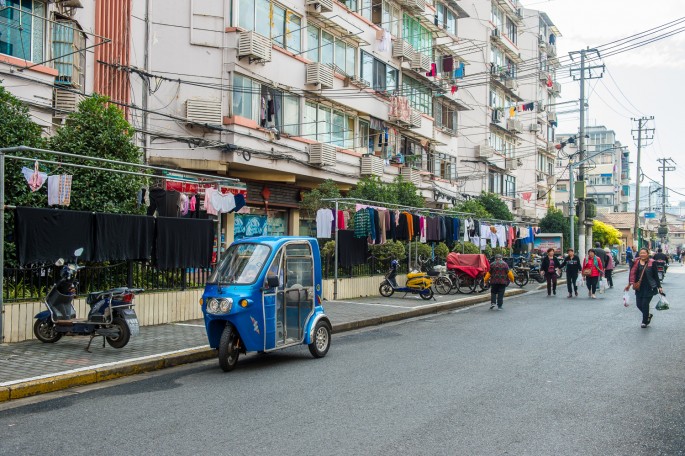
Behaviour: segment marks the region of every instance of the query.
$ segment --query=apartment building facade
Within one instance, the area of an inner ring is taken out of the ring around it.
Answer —
[[[123,109],[136,129],[148,163],[236,178],[243,182],[247,201],[246,213],[265,216],[271,234],[311,234],[311,215],[299,210],[302,193],[330,178],[343,190],[352,188],[362,176],[374,176],[388,182],[399,177],[415,183],[429,206],[444,207],[485,190],[501,194],[520,219],[540,217],[537,182],[528,182],[533,151],[544,150],[551,124],[546,112],[552,92],[542,90],[541,70],[555,69],[537,41],[550,39],[539,16],[529,15],[538,28],[529,34],[527,13],[510,0],[479,0],[473,4],[458,0],[282,0],[175,0],[170,2],[118,0],[67,0],[54,2],[5,0],[0,16],[0,77],[8,88],[30,106],[33,117],[50,133],[84,97],[97,92],[108,96]],[[228,242],[241,222],[240,215],[227,214],[223,224]],[[530,190],[536,212],[525,211],[520,190]],[[535,103],[535,111],[519,110],[527,102]],[[522,125],[540,124],[539,130],[526,130]],[[518,40],[527,40],[519,49]]]

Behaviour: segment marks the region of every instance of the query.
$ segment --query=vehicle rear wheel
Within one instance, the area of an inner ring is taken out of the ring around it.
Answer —
[[[394,290],[390,284],[386,281],[380,285],[379,290],[380,294],[385,297],[389,297],[393,295],[394,291]]]
[[[452,287],[452,282],[448,277],[444,276],[440,276],[435,279],[434,283],[435,291],[440,294],[446,295],[451,291]]]
[[[61,339],[62,335],[61,333],[56,332],[54,324],[51,320],[47,319],[41,319],[35,321],[33,329],[34,334],[38,340],[44,343],[54,343]]]
[[[428,289],[423,290],[419,293],[420,297],[425,300],[429,300],[433,298],[434,296],[433,290],[430,288],[426,288]]]
[[[331,338],[331,330],[327,323],[323,321],[319,321],[316,325],[314,331],[314,337],[312,341],[308,346],[309,350],[313,357],[317,358],[321,358],[325,356],[330,348]]]
[[[515,284],[519,286],[519,287],[523,287],[527,284],[529,280],[528,276],[522,273],[519,273],[515,275],[515,279],[514,280]]]
[[[476,279],[471,277],[465,276],[461,276],[458,284],[458,288],[459,292],[465,294],[472,293],[475,291],[477,284]]]
[[[236,367],[239,356],[239,350],[238,346],[239,336],[232,325],[228,324],[223,330],[219,345],[218,353],[219,365],[224,372],[230,372]]]
[[[111,347],[119,349],[125,347],[129,341],[130,337],[130,330],[127,323],[123,318],[118,317],[113,319],[111,326],[119,330],[119,335],[115,337],[108,336],[106,339],[108,343]]]

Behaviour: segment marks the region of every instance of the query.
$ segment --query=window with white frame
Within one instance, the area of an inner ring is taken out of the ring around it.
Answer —
[[[517,43],[517,27],[513,20],[507,16],[506,19],[506,27],[504,31],[505,35],[515,46]]]
[[[430,115],[432,114],[432,91],[423,84],[409,77],[403,77],[402,86],[402,94],[408,98],[411,106],[423,113]]]
[[[59,70],[55,80],[55,84],[70,86],[76,88],[85,88],[85,66],[86,60],[85,42],[86,38],[84,33],[80,29],[75,21],[58,16],[53,24],[52,31],[52,44],[55,69]]]
[[[504,19],[505,16],[503,10],[500,8],[493,2],[492,6],[491,15],[491,21],[497,29],[503,32]]]
[[[513,198],[516,194],[516,176],[506,175],[504,177],[504,196]]]
[[[44,1],[30,0],[2,0],[0,4],[3,8],[0,12],[0,53],[31,62],[39,63],[45,61],[45,52],[44,47],[46,23],[46,5]]]
[[[357,12],[371,22],[389,32],[395,37],[399,37],[400,33],[402,12],[401,8],[393,2],[386,0],[348,0],[343,2],[352,10]],[[356,5],[356,10],[350,5]]]
[[[332,144],[339,147],[351,149],[355,147],[360,147],[368,143],[368,122],[359,122],[360,129],[359,134],[355,135],[357,128],[357,117],[332,106],[306,101],[302,129],[303,133],[303,137],[325,143]],[[366,139],[362,138],[365,134]]]
[[[439,175],[442,179],[451,180],[455,180],[457,177],[456,167],[457,161],[456,157],[451,156],[444,154],[439,154]]]
[[[369,53],[362,51],[361,56],[361,78],[365,81],[375,90],[379,91],[392,92],[398,89],[398,70],[375,58]]]
[[[270,0],[238,0],[238,5],[237,26],[249,30],[253,30],[262,35],[269,38],[277,45],[297,53],[301,51],[301,34],[302,20],[300,16],[287,8],[277,3]],[[270,22],[267,18],[271,18]]]
[[[443,27],[446,31],[456,36],[457,34],[457,21],[458,15],[444,3],[438,2],[436,6],[437,14],[437,19],[438,25]]]
[[[232,115],[243,117],[253,120],[263,127],[274,127],[284,133],[296,136],[300,135],[300,97],[272,87],[236,73],[233,79],[232,106]]]
[[[433,40],[432,35],[428,29],[421,25],[418,19],[415,18],[406,13],[403,14],[402,29],[402,38],[410,44],[411,44],[414,50],[432,58],[432,46]]]
[[[332,67],[339,73],[348,76],[354,76],[357,74],[356,69],[356,62],[358,51],[357,47],[323,30],[319,27],[310,24],[307,28],[307,58],[314,62],[320,62]]]
[[[433,115],[436,126],[446,129],[455,134],[457,130],[457,111],[454,105],[439,99],[435,99],[433,103]]]

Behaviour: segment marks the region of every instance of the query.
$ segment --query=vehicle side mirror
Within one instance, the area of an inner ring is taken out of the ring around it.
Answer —
[[[266,280],[268,288],[275,288],[279,286],[279,279],[277,275],[269,274]]]
[[[64,264],[64,259],[60,258],[55,262],[56,267],[57,266],[63,266]]]

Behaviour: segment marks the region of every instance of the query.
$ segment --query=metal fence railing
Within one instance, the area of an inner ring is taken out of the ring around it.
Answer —
[[[209,269],[187,269],[181,268],[161,271],[148,262],[134,261],[112,264],[89,265],[79,271],[77,279],[79,284],[78,293],[83,295],[93,291],[105,290],[111,288],[125,286],[153,291],[180,290],[203,287],[211,272]],[[5,302],[36,300],[43,298],[49,289],[59,278],[61,267],[55,266],[44,266],[31,268],[6,268],[3,272],[4,285],[3,290],[3,298]]]

